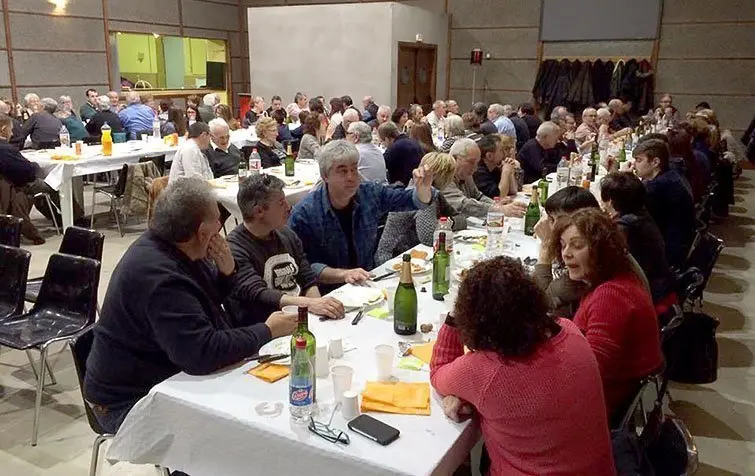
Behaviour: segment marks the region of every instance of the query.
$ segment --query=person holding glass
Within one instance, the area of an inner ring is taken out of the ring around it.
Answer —
[[[439,331],[430,366],[431,385],[444,397],[442,404],[447,415],[458,422],[471,416],[478,417],[490,462],[489,475],[580,474],[598,476],[615,474],[599,368],[589,344],[576,325],[567,320],[549,318],[546,298],[527,275],[522,265],[509,257],[499,257],[477,264],[462,282],[452,311]]]
[[[560,217],[555,224],[549,245],[551,254],[566,268],[570,279],[585,284],[586,290],[573,321],[582,331],[594,352],[600,368],[608,416],[617,418],[624,410],[639,389],[642,379],[660,370],[663,366],[658,319],[650,294],[633,270],[626,248],[626,240],[617,226],[608,215],[599,209],[588,208]]]

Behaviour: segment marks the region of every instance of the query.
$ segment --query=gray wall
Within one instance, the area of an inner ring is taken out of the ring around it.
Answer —
[[[84,101],[84,90],[90,87],[103,91],[120,84],[116,73],[109,80],[106,48],[106,32],[141,32],[229,40],[231,61],[232,94],[248,91],[248,67],[246,43],[239,38],[246,36],[244,23],[241,19],[245,10],[240,0],[127,0],[70,0],[63,10],[56,11],[54,5],[45,0],[8,0],[8,11],[0,11],[0,17],[10,27],[10,38],[6,38],[4,25],[0,29],[0,94],[19,100],[27,92],[36,92],[42,96],[58,97],[63,94],[70,94],[77,105]]]
[[[683,112],[700,102],[707,99],[716,110],[723,126],[739,131],[745,129],[755,112],[755,0],[665,0],[661,24],[659,52],[656,74],[656,96],[668,92],[674,94],[674,102]],[[540,19],[540,2],[536,0],[448,0],[448,11],[451,15],[451,76],[449,96],[459,100],[464,108],[471,104],[472,68],[469,64],[469,51],[478,46],[493,56],[478,69],[476,99],[491,102],[518,103],[531,100],[531,91],[537,71],[538,44]],[[543,57],[640,56],[650,58],[654,41],[602,41],[598,42],[564,42],[543,44]]]

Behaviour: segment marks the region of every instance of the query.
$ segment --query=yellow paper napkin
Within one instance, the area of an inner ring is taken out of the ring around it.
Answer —
[[[275,382],[289,375],[289,368],[287,365],[283,365],[271,363],[265,363],[267,364],[262,364],[247,371],[247,373],[254,376],[271,383]]]
[[[389,413],[423,415],[430,415],[430,387],[428,383],[407,383],[401,382],[395,383],[367,382],[366,387],[362,394],[361,411],[375,411]]]
[[[419,359],[428,364],[430,364],[434,347],[435,341],[419,345],[413,345],[410,349],[410,353]]]

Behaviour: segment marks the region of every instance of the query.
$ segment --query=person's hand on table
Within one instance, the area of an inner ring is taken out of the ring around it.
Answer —
[[[504,196],[500,197],[501,201],[504,205],[512,203],[514,201],[514,197],[510,196]]]
[[[359,284],[368,280],[371,279],[370,273],[361,268],[356,268],[354,269],[344,270],[344,282],[351,284]]]
[[[293,333],[297,326],[297,320],[298,318],[297,314],[286,314],[280,311],[278,311],[271,314],[268,318],[265,323],[270,330],[273,339],[279,337],[289,335]]]
[[[308,302],[309,311],[316,315],[327,317],[331,319],[342,319],[345,315],[344,305],[338,300],[332,297],[322,297],[320,298],[313,298]]]
[[[441,405],[447,417],[458,423],[464,422],[472,417],[474,413],[474,407],[470,404],[453,395],[448,395],[443,398]]]
[[[231,275],[235,269],[235,261],[226,240],[219,235],[221,234],[216,234],[210,240],[208,248],[208,255],[215,263],[220,273],[226,276]]]
[[[503,206],[505,216],[508,217],[520,218],[524,216],[527,209],[527,205],[521,202],[517,201],[513,201],[513,202]]]

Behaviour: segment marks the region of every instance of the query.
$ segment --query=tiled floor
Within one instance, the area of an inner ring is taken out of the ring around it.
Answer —
[[[706,310],[721,320],[719,331],[720,365],[718,382],[703,386],[673,386],[671,409],[685,420],[697,442],[701,458],[700,476],[753,475],[755,470],[755,293],[749,293],[751,283],[755,283],[755,218],[751,217],[755,211],[755,171],[746,171],[736,185],[736,203],[728,220],[713,229],[727,244],[706,293]],[[5,387],[5,396],[0,399],[0,474],[4,476],[75,476],[87,474],[94,437],[85,419],[77,380],[68,349],[59,345],[52,354],[51,361],[58,383],[45,391],[41,414],[39,444],[34,448],[29,445],[34,402],[34,378],[25,354],[0,348],[0,386]],[[108,226],[104,207],[100,207],[97,228],[106,233],[99,298],[104,296],[111,272],[126,248],[145,227],[144,223],[131,222],[125,237],[120,237],[113,223]],[[42,233],[50,237],[46,245],[28,248],[33,252],[30,276],[42,275],[50,254],[57,250],[61,240],[50,229]],[[99,475],[157,475],[155,468],[121,463],[112,466],[102,460]]]

